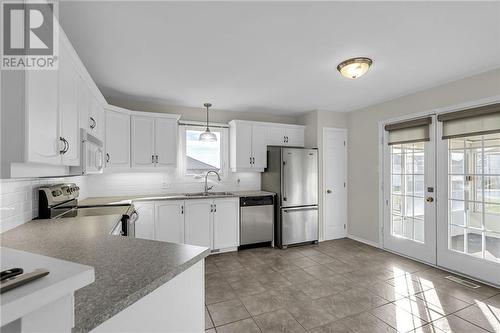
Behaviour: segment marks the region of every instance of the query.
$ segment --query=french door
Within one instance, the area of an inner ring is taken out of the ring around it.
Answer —
[[[438,217],[439,221],[437,231],[438,240],[437,255],[437,265],[493,284],[500,285],[500,133],[495,134],[477,135],[440,140],[437,146],[439,187],[438,193],[439,201]],[[438,136],[442,131],[442,125],[438,129]]]
[[[435,163],[435,117],[426,117],[427,120],[419,124],[419,120],[399,123],[395,130],[385,131],[384,146],[384,248],[432,264],[436,264],[436,238]]]
[[[384,213],[383,244],[386,249],[496,285],[500,285],[500,102],[465,110],[451,112],[385,125],[383,153],[383,171]]]

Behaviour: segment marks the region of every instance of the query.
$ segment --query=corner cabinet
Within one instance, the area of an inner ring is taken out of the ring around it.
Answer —
[[[305,126],[296,125],[258,122],[238,120],[233,120],[230,123],[230,163],[231,171],[236,172],[263,172],[267,165],[267,146],[271,145],[300,147],[304,147],[304,138]]]
[[[133,112],[131,118],[131,164],[132,168],[143,169],[170,167],[175,167],[177,160],[177,147],[178,119],[181,117],[177,115],[162,115],[140,112]]]
[[[105,110],[105,167],[108,169],[126,169],[130,168],[130,114],[127,110],[116,107],[108,106]]]

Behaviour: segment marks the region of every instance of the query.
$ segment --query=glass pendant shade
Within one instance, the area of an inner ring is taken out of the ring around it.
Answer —
[[[208,126],[204,132],[200,134],[199,139],[199,141],[208,142],[216,142],[217,140],[217,138],[215,134],[211,132]]]
[[[365,74],[369,69],[372,63],[372,60],[368,58],[354,58],[346,60],[338,65],[337,69],[341,74],[343,76],[347,78],[354,79],[359,77]]]
[[[217,140],[217,136],[209,130],[209,108],[213,105],[209,103],[205,103],[204,105],[206,108],[206,128],[204,132],[200,134],[199,139],[199,141],[206,142],[216,142]]]

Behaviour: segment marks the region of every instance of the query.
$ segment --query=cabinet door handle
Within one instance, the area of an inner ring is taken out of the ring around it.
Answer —
[[[252,157],[252,164],[255,164],[255,159],[256,158]]]
[[[249,160],[250,166],[252,163],[252,158],[250,155]]]
[[[59,151],[61,153],[59,154],[64,154],[68,151],[69,147],[69,143],[68,142],[65,138],[61,137],[60,136],[60,141],[62,141],[64,146],[63,145],[63,149]]]
[[[106,163],[109,163],[110,161],[110,154],[108,153],[106,153]]]
[[[154,165],[155,161],[155,155],[152,155],[151,163],[153,163]]]
[[[155,155],[155,162],[157,165],[158,161],[158,155]]]
[[[213,204],[211,204],[210,208],[210,212],[213,213],[214,207],[213,209]]]
[[[217,211],[216,204],[214,204],[214,212],[216,212]]]
[[[96,127],[96,122],[94,118],[92,117],[90,117],[91,122],[90,124],[90,128],[93,129]]]
[[[181,205],[181,214],[184,214],[184,207],[185,206]]]

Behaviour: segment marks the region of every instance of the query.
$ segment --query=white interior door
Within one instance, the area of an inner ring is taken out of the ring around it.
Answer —
[[[439,175],[438,230],[437,264],[442,267],[468,275],[493,284],[500,285],[500,133],[445,139],[441,139],[442,127],[440,122],[438,130],[438,165]]]
[[[323,133],[323,213],[324,239],[327,240],[346,237],[347,213],[347,190],[346,185],[347,171],[346,167],[347,157],[346,150],[347,134],[347,130],[343,129],[324,128]]]
[[[435,117],[433,117],[432,123],[428,125],[428,141],[413,142],[389,145],[389,133],[385,131],[384,144],[384,163],[383,167],[384,175],[384,217],[383,240],[384,248],[432,264],[436,264],[436,221],[435,180],[436,176],[435,159]]]

